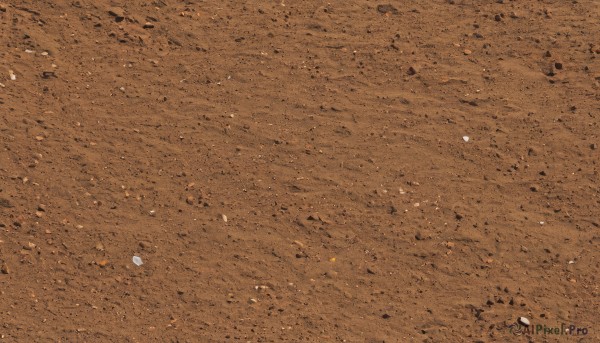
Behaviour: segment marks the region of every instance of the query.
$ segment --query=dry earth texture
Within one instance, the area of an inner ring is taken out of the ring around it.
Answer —
[[[214,1],[5,0],[0,6],[0,342],[599,342],[600,206],[599,164],[600,94],[600,1],[531,0],[283,1]],[[522,315],[534,326],[574,325],[581,330],[565,335],[535,332],[514,336],[509,327]],[[132,256],[139,256],[144,264],[134,265]]]

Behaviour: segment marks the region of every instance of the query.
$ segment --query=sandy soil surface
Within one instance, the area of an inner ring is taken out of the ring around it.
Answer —
[[[600,2],[592,0],[562,1],[420,0],[382,2],[361,0],[325,1],[106,0],[44,1],[5,0],[0,6],[0,342],[599,342],[600,205],[599,162],[600,150]],[[509,327],[522,315],[535,327],[571,325],[584,330],[568,336],[536,332],[514,336]],[[133,255],[142,258],[142,266],[132,263]]]

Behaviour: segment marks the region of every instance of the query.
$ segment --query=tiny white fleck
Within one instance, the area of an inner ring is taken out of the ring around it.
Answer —
[[[143,262],[141,258],[137,256],[133,256],[132,260],[134,264],[138,265],[136,266],[140,266],[144,263]]]

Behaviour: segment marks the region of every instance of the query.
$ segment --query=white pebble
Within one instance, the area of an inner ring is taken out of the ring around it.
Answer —
[[[470,138],[469,136],[464,136],[462,137],[465,142],[469,142]]]
[[[9,73],[10,79],[14,81],[15,79],[16,81],[16,76],[12,70],[9,70]]]
[[[522,325],[527,327],[530,326],[530,322],[527,318],[523,317],[519,317],[517,320],[518,323]]]
[[[137,256],[133,256],[132,260],[134,264],[138,265],[136,266],[140,266],[144,263],[143,262],[141,258]]]
[[[222,214],[222,220],[225,222],[229,221],[228,220],[227,216],[224,214]]]

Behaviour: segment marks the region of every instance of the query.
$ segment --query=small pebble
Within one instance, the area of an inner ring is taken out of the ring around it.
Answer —
[[[134,264],[137,264],[135,265],[139,266],[143,265],[143,262],[141,258],[137,256],[133,256],[132,260]]]
[[[190,196],[187,196],[186,201],[187,204],[192,205],[194,204],[194,197],[192,195],[188,195]]]
[[[382,14],[392,14],[396,15],[400,13],[399,12],[397,8],[396,8],[390,4],[382,4],[377,6],[377,11]]]
[[[100,242],[98,242],[97,244],[96,242],[95,249],[99,251],[104,251],[105,249],[104,245]]]
[[[108,12],[111,16],[115,17],[115,21],[119,22],[123,20],[124,18],[124,11],[122,8],[116,7],[111,7]]]
[[[335,279],[338,275],[339,274],[335,271],[327,271],[325,274],[326,277],[331,279]]]
[[[530,190],[533,192],[538,192],[539,190],[539,186],[537,185],[532,185],[531,187],[530,185]]]
[[[0,266],[0,271],[4,274],[8,274],[10,273],[10,269],[9,268],[6,264],[2,264],[1,268]]]
[[[530,322],[527,318],[523,317],[519,317],[517,320],[518,323],[524,326],[528,327],[530,326]]]
[[[221,215],[223,221],[226,222],[228,221],[228,219],[226,215],[224,214]]]
[[[469,136],[464,136],[462,137],[465,142],[469,142],[470,138]]]

